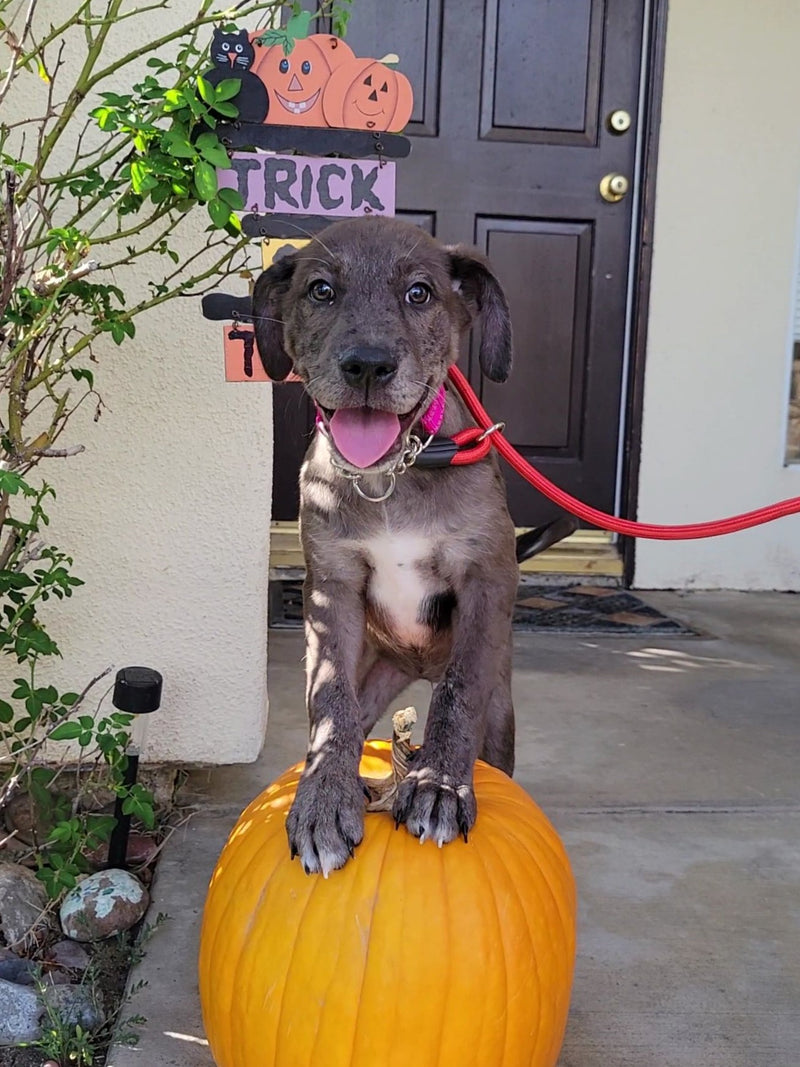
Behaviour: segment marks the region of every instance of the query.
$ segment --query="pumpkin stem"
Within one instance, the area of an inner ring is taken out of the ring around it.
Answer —
[[[370,798],[367,804],[367,811],[390,811],[392,807],[399,783],[408,775],[410,759],[413,751],[410,741],[417,716],[414,706],[394,712],[392,719],[393,731],[391,753],[392,770],[390,775],[382,778],[362,778],[363,783],[369,792]]]

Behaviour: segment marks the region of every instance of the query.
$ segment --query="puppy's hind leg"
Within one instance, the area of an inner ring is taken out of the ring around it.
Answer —
[[[358,697],[362,726],[367,736],[377,721],[385,712],[392,701],[410,684],[416,680],[417,676],[405,670],[393,661],[383,656],[379,656],[368,669],[359,686]]]
[[[479,758],[500,769],[510,776],[513,774],[515,758],[515,718],[511,692],[512,648],[510,643],[487,709],[485,733]]]

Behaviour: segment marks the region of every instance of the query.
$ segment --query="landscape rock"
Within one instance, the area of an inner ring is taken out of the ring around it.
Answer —
[[[42,1034],[42,1024],[47,1025],[48,1019],[45,1003],[34,988],[19,985],[0,979],[0,1046],[39,1040]],[[79,985],[63,985],[46,989],[47,1001],[63,1020],[71,1025],[79,1024],[88,1030],[102,1024],[102,1015],[93,1002],[89,989]]]
[[[64,1021],[73,1026],[79,1024],[85,1029],[93,1029],[102,1024],[103,1020],[102,1012],[94,1002],[90,988],[84,985],[72,985],[62,984],[46,990],[45,997],[50,1006],[56,1009],[59,1015]],[[46,1014],[41,1020],[46,1023]]]
[[[42,1005],[34,989],[0,979],[0,1046],[35,1040],[40,1036],[40,1019],[42,1011]]]
[[[54,926],[53,916],[44,910],[47,904],[47,896],[42,884],[28,868],[15,863],[0,862],[0,928],[7,946],[12,949],[25,950],[33,947],[43,939]]]
[[[158,853],[158,843],[153,835],[132,831],[128,837],[125,861],[129,867],[138,867],[151,863]],[[104,867],[108,859],[108,843],[106,842],[85,854],[89,862],[97,868]]]
[[[17,838],[29,846],[47,839],[53,825],[52,808],[48,814],[43,813],[30,794],[25,792],[19,792],[7,805],[4,812],[5,825],[10,832],[15,832]],[[53,805],[69,810],[69,800],[62,794],[53,794]]]
[[[62,968],[81,972],[86,970],[90,962],[90,956],[79,942],[66,939],[58,942],[49,950],[47,957],[48,961]]]
[[[149,894],[143,885],[130,873],[122,870],[110,869],[91,875],[69,892],[62,903],[60,913],[62,929],[69,938],[83,942],[99,941],[132,927],[142,918],[149,904]]]
[[[20,985],[25,985],[29,986],[34,984],[37,966],[33,961],[20,957],[7,948],[0,947],[0,979]]]

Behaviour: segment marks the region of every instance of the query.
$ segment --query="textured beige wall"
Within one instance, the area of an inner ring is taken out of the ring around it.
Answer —
[[[253,761],[261,747],[266,724],[267,584],[271,482],[271,387],[225,384],[222,376],[221,327],[201,319],[198,301],[188,300],[140,322],[135,341],[105,353],[95,376],[106,407],[98,425],[91,423],[90,410],[69,435],[88,449],[51,473],[59,495],[53,510],[53,541],[74,553],[74,572],[87,582],[71,600],[57,606],[54,626],[65,658],[58,672],[66,686],[74,689],[108,665],[142,664],[159,668],[165,679],[162,711],[151,719],[147,758],[211,762]]]
[[[646,372],[639,516],[648,521],[689,522],[724,516],[800,493],[800,466],[783,467],[787,388],[800,171],[800,5],[796,0],[670,0],[657,194],[653,276]],[[722,539],[682,543],[638,542],[635,580],[638,587],[712,587],[800,589],[800,516]]]
[[[174,301],[137,321],[137,337],[118,348],[112,343],[99,346],[94,381],[104,403],[102,418],[95,424],[91,403],[84,404],[60,444],[84,443],[87,452],[65,461],[51,461],[43,472],[59,495],[51,507],[51,540],[74,556],[74,572],[87,583],[71,599],[52,609],[52,632],[62,648],[63,660],[45,668],[66,688],[78,689],[108,665],[142,664],[160,669],[165,679],[162,709],[151,721],[147,751],[148,759],[243,763],[257,758],[266,725],[267,592],[272,448],[272,415],[270,386],[224,383],[221,324],[202,319],[199,298]],[[201,246],[207,221],[201,209],[188,219],[173,247],[185,258]],[[193,14],[196,5],[180,0],[175,9],[145,18],[141,29],[156,36],[171,19]],[[161,275],[162,263],[158,258],[139,269],[133,288]],[[74,0],[48,0],[46,18],[57,20],[74,8]],[[108,56],[115,56],[132,43],[130,21],[109,45]],[[31,108],[25,92],[11,101],[8,108]],[[246,293],[245,283],[237,278],[225,285],[231,292]]]

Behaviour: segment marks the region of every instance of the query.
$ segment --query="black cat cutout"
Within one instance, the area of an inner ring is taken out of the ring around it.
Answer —
[[[269,100],[266,86],[250,69],[255,59],[255,50],[246,30],[230,32],[214,29],[210,53],[215,67],[203,77],[214,86],[226,79],[239,79],[241,87],[231,101],[239,110],[238,120],[262,124],[268,114]]]

